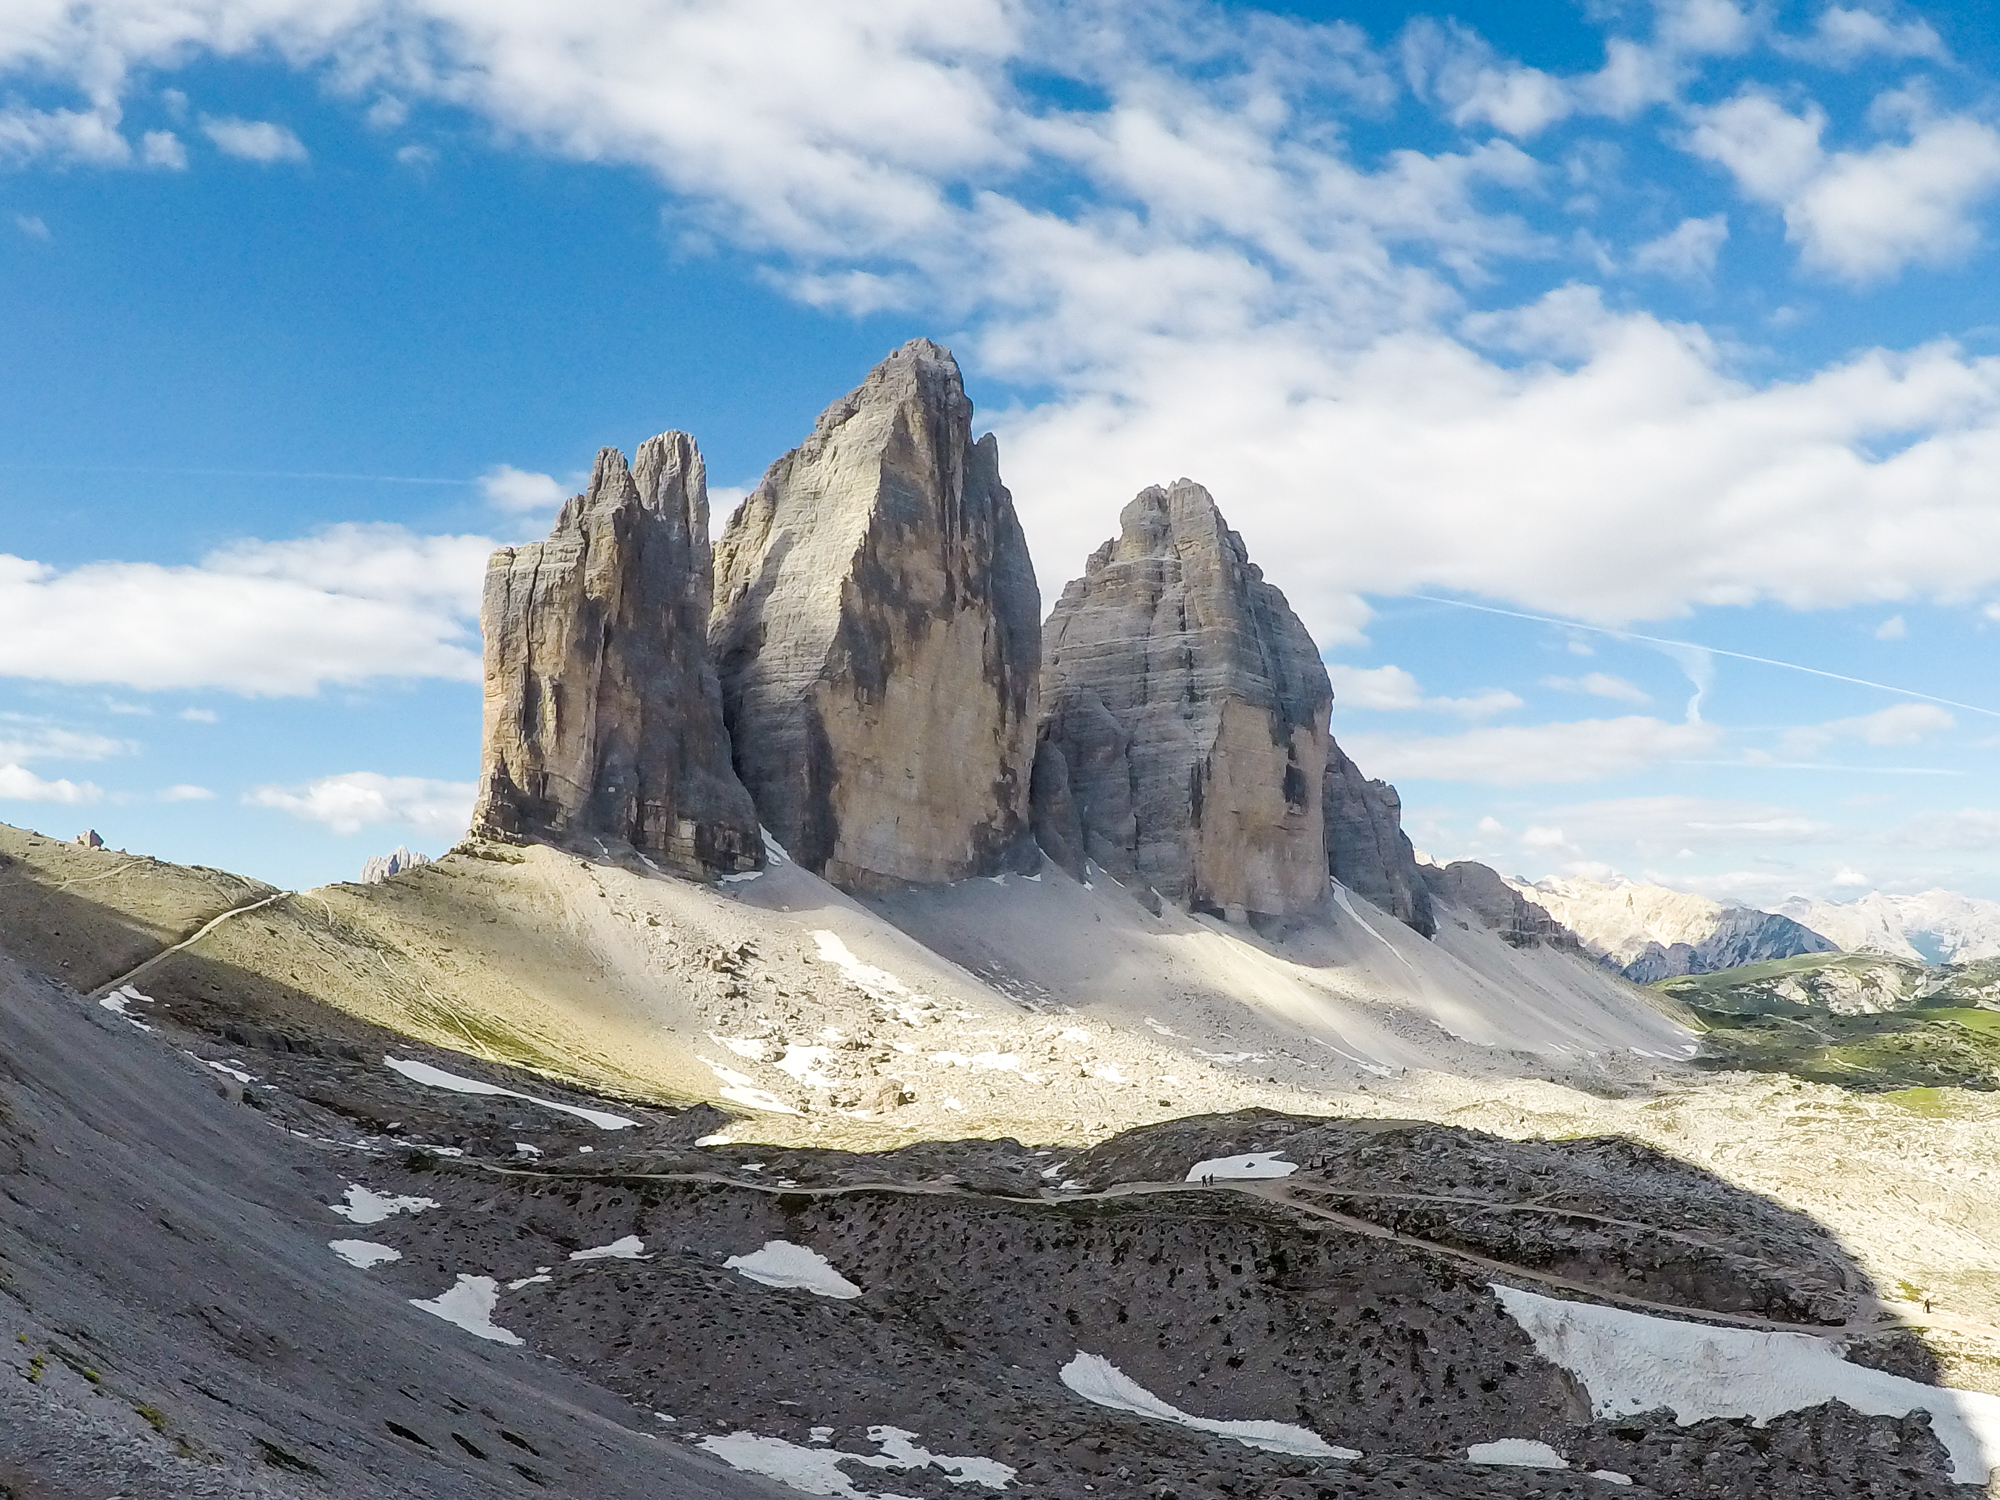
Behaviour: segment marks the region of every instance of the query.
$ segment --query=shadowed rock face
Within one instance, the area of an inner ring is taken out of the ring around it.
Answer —
[[[1418,871],[1412,844],[1400,825],[1400,800],[1395,788],[1384,781],[1367,779],[1336,743],[1330,743],[1323,784],[1323,805],[1329,870],[1333,877],[1350,890],[1386,910],[1426,937],[1433,936],[1437,928],[1429,891]]]
[[[854,391],[824,411],[806,442],[776,462],[730,523],[717,551],[717,595],[711,635],[739,771],[765,825],[801,864],[848,890],[946,882],[1034,864],[1029,809],[1036,676],[1040,659],[1040,597],[1010,495],[1000,480],[995,438],[970,439],[971,406],[950,352],[917,339],[892,354]]]
[[[1474,861],[1457,861],[1445,866],[1421,865],[1420,874],[1436,900],[1470,914],[1510,945],[1519,948],[1542,946],[1579,951],[1578,937],[1541,907],[1518,894],[1494,869]]]
[[[1090,556],[1084,577],[1068,584],[1048,623],[1043,681],[1043,738],[1063,759],[1071,810],[1066,820],[1053,802],[1037,809],[1061,846],[1080,849],[1115,878],[1188,906],[1232,914],[1289,915],[1317,906],[1328,887],[1320,782],[1328,759],[1331,687],[1312,641],[1280,591],[1266,582],[1203,488],[1186,479],[1144,491],[1121,513],[1121,534]],[[1054,790],[1054,772],[1036,780]]]
[[[757,868],[763,860],[755,809],[732,767],[718,684],[708,660],[706,629],[712,585],[705,469],[692,437],[671,431],[641,445],[633,470],[615,448],[599,451],[588,492],[565,503],[549,540],[494,553],[486,576],[481,615],[485,644],[484,742],[475,829],[590,849],[595,841],[619,841],[683,873],[705,875]]]

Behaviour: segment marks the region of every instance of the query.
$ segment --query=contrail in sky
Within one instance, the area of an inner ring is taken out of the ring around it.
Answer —
[[[1403,597],[1458,608],[1666,647],[1707,652],[1711,654],[1785,669],[1935,703],[1999,719],[2000,711],[1909,689],[1803,665],[1726,649],[1632,632],[1435,596],[1408,595]]]

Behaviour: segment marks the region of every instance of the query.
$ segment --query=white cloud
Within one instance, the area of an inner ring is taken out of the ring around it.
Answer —
[[[1357,735],[1343,740],[1343,747],[1373,774],[1394,782],[1414,778],[1500,785],[1556,784],[1600,780],[1661,762],[1711,752],[1720,741],[1720,732],[1708,724],[1677,724],[1637,715],[1624,718],[1482,728],[1446,736]]]
[[[1633,268],[1684,280],[1702,281],[1713,272],[1721,246],[1726,242],[1729,232],[1727,216],[1719,213],[1708,217],[1684,219],[1674,230],[1635,249],[1632,259]]]
[[[188,159],[185,146],[174,132],[163,130],[145,132],[141,139],[139,158],[144,165],[164,170],[178,171],[187,169]]]
[[[479,480],[482,493],[489,503],[507,512],[528,512],[544,510],[560,505],[571,493],[553,477],[545,473],[521,470],[507,464],[499,464],[488,469]]]
[[[1897,23],[1870,9],[1832,5],[1820,12],[1810,33],[1805,37],[1775,39],[1780,52],[1833,66],[1848,66],[1870,55],[1947,61],[1946,49],[1936,31],[1920,18]]]
[[[1162,6],[1075,14],[997,0],[881,0],[520,10],[459,0],[260,0],[256,10],[149,0],[40,7],[0,33],[0,70],[72,82],[83,102],[118,100],[131,79],[197,56],[277,55],[330,77],[357,106],[383,96],[468,110],[511,139],[562,157],[651,170],[714,241],[746,249],[780,286],[842,306],[889,298],[951,328],[974,371],[1049,390],[1043,405],[1000,414],[1007,466],[1047,589],[1073,574],[1132,492],[1182,472],[1206,482],[1322,642],[1352,639],[1369,614],[1362,595],[1448,589],[1611,624],[1768,600],[1799,607],[1960,597],[2000,585],[2000,515],[1987,498],[2000,458],[2000,363],[1942,344],[1909,351],[1862,350],[1812,373],[1771,379],[1695,327],[1604,307],[1593,288],[1565,289],[1483,329],[1538,344],[1527,359],[1488,359],[1446,332],[1496,263],[1553,252],[1506,204],[1546,193],[1552,172],[1508,141],[1361,162],[1349,150],[1338,104],[1388,102],[1387,70],[1352,28]],[[1803,247],[1853,271],[1950,247],[1980,168],[1948,172],[1951,120],[1918,125],[1901,159],[1827,155],[1821,121],[1750,94],[1695,119],[1694,134],[1756,193],[1796,207]],[[1743,9],[1710,2],[1663,7],[1651,42],[1612,37],[1602,72],[1571,83],[1579,108],[1624,115],[1674,94],[1699,58],[1745,46]],[[129,157],[114,102],[81,119],[21,126]],[[1056,68],[1102,102],[1048,110],[1016,89],[1022,66]],[[470,673],[432,613],[415,633],[414,670]],[[371,675],[381,658],[357,647],[333,653]],[[1887,205],[1885,221],[1851,224],[1864,200]],[[1050,180],[1076,186],[1058,207],[1038,196]],[[148,678],[201,677],[152,664]],[[354,669],[309,667],[311,683]]]
[[[13,215],[13,222],[19,231],[30,238],[46,241],[50,239],[50,232],[45,221],[40,216],[17,213]]]
[[[1795,116],[1767,94],[1751,89],[1720,105],[1693,111],[1688,149],[1729,169],[1746,195],[1782,209],[1789,239],[1798,245],[1805,265],[1857,285],[1889,278],[1910,264],[1943,265],[1963,259],[1979,241],[1974,212],[2000,185],[2000,131],[1966,115],[1914,120],[1908,143],[1882,142],[1866,150],[1826,153],[1820,144],[1827,117],[1816,103]]]
[[[307,149],[297,135],[287,127],[268,121],[253,121],[230,117],[204,117],[201,129],[224,154],[240,159],[266,165],[282,162],[304,162],[309,159]]]
[[[1877,640],[1885,641],[1900,640],[1907,636],[1907,625],[1901,614],[1892,616],[1885,620],[1876,628],[1874,635]]]
[[[1523,706],[1520,697],[1504,690],[1489,690],[1467,697],[1426,697],[1414,675],[1393,665],[1368,670],[1330,663],[1327,669],[1334,688],[1336,711],[1342,708],[1389,711],[1422,709],[1453,713],[1468,718],[1483,718]]]
[[[1866,888],[1870,882],[1865,874],[1849,866],[1841,866],[1831,878],[1831,884],[1837,887],[1850,888]]]
[[[89,782],[78,783],[67,779],[45,780],[19,764],[0,764],[0,800],[11,800],[78,804],[97,801],[102,795],[101,789]]]
[[[1853,740],[1879,747],[1913,745],[1956,727],[1956,717],[1940,706],[1922,703],[1902,703],[1865,715],[1787,731],[1781,741],[1782,752],[1801,757],[1813,757],[1837,740]]]
[[[297,542],[242,542],[212,554],[197,567],[104,561],[65,570],[0,553],[0,676],[154,689],[211,688],[252,695],[308,695],[328,683],[358,683],[374,677],[478,680],[479,656],[474,626],[485,559],[494,544],[484,537],[421,537],[389,525],[342,525]]]
[[[373,824],[400,824],[443,837],[456,838],[467,829],[475,793],[475,785],[424,778],[357,772],[320,778],[301,787],[263,785],[243,794],[246,805],[274,808],[302,819],[323,824],[338,834],[351,835]]]
[[[191,784],[178,784],[164,789],[159,794],[159,800],[166,802],[206,801],[214,799],[215,793],[207,788]]]
[[[191,707],[182,710],[179,717],[186,721],[212,724],[218,722],[219,716],[215,711],[209,709]]]
[[[0,716],[0,761],[23,764],[39,760],[100,760],[128,752],[134,748],[130,743],[87,731],[76,731],[10,714]]]
[[[1560,691],[1580,692],[1604,698],[1643,704],[1651,701],[1650,695],[1626,679],[1600,672],[1592,672],[1577,678],[1552,676],[1541,679],[1542,685]]]

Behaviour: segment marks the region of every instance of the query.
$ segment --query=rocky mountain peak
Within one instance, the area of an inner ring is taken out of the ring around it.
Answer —
[[[547,541],[497,551],[489,563],[482,603],[485,662],[484,739],[475,829],[604,851],[616,842],[684,873],[708,875],[758,867],[762,858],[755,811],[732,767],[718,684],[707,655],[706,628],[712,593],[705,466],[691,436],[669,431],[641,444],[635,469],[615,447],[599,450],[588,490],[566,502]]]
[[[1266,582],[1202,485],[1184,479],[1142,491],[1120,514],[1120,533],[1091,554],[1083,577],[1069,584],[1049,619],[1042,682],[1042,750],[1037,759],[1037,826],[1052,856],[1078,872],[1087,857],[1122,882],[1182,904],[1236,916],[1293,914],[1312,908],[1325,897],[1327,876],[1321,781],[1328,756],[1331,686],[1312,640],[1280,591]]]
[[[972,407],[950,351],[920,338],[891,353],[857,388],[827,408],[804,443],[777,461],[731,520],[716,553],[717,594],[710,632],[740,774],[764,823],[802,865],[851,890],[946,882],[1032,863],[1028,802],[1040,644],[1040,597],[1010,494],[1000,480],[997,441],[971,437]]]

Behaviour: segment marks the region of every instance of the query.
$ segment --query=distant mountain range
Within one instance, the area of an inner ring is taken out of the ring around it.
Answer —
[[[1833,941],[1845,951],[1869,950],[1930,963],[1964,963],[2000,956],[2000,903],[1935,888],[1912,896],[1872,892],[1851,902],[1836,903],[1793,896],[1774,909]]]
[[[1584,951],[1628,978],[1641,983],[1815,953],[1872,952],[1926,964],[1966,963],[2000,956],[2000,903],[1937,889],[1909,896],[1874,892],[1850,902],[1838,903],[1795,896],[1769,910],[1721,903],[1699,895],[1620,879],[1602,882],[1573,878],[1551,878],[1536,882],[1509,880],[1511,887],[1575,934]]]

